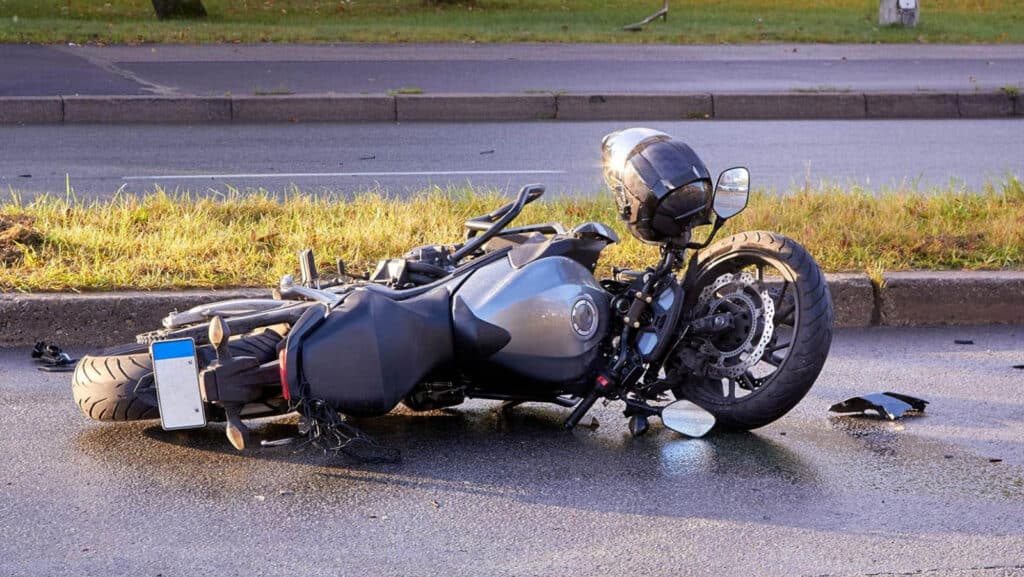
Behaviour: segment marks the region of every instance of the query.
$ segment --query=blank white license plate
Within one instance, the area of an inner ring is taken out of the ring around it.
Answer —
[[[195,346],[192,338],[153,342],[150,350],[153,361],[155,383],[162,428],[168,430],[198,428],[206,425],[206,417],[200,391]]]

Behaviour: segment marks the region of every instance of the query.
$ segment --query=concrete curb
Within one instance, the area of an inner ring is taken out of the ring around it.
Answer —
[[[56,97],[0,97],[0,124],[28,123],[32,124],[43,123],[49,124],[62,122],[64,117],[62,97]]]
[[[231,121],[242,123],[265,122],[332,122],[355,121],[384,122],[395,121],[395,98],[384,96],[333,96],[329,98],[315,96],[295,95],[269,97],[253,96],[235,97],[231,99]]]
[[[71,96],[63,98],[63,123],[185,123],[230,122],[232,118],[232,102],[226,98],[201,98],[183,97],[179,98],[136,96]]]
[[[624,120],[667,119],[696,119],[713,118],[714,108],[711,94],[681,94],[677,95],[655,94],[620,94],[598,95],[562,94],[557,96],[557,120]]]
[[[834,305],[837,327],[961,325],[999,324],[1024,324],[1024,272],[909,272],[885,274],[883,288],[877,289],[865,274],[826,274]],[[68,294],[58,293],[32,294],[0,294],[0,346],[29,346],[38,340],[54,341],[62,345],[99,347],[132,342],[136,334],[159,328],[161,319],[169,312],[216,300],[269,295],[269,290],[253,289]]]
[[[955,118],[960,116],[960,111],[957,94],[903,93],[889,93],[885,94],[865,94],[866,104],[866,116],[872,118]]]
[[[40,340],[52,341],[62,345],[83,345],[102,347],[133,342],[136,334],[160,328],[160,321],[170,311],[187,309],[193,306],[215,301],[246,297],[269,297],[270,290],[239,289],[218,291],[200,290],[148,292],[121,292],[76,294],[54,293],[26,294],[0,294],[0,344],[9,346],[30,345]]]
[[[966,274],[950,271],[924,272],[887,273],[883,275],[883,287],[880,292],[879,315],[880,324],[891,326],[997,324],[1024,324],[1024,272],[977,272]]]
[[[552,95],[502,95],[498,96],[478,94],[440,94],[438,95],[399,95],[395,96],[396,108],[396,121],[415,121],[428,120],[433,121],[532,120],[556,119],[557,108],[556,97]]]
[[[250,123],[338,121],[342,122],[560,120],[617,120],[750,119],[963,118],[999,118],[1024,115],[1024,99],[1001,92],[983,93],[798,93],[658,94],[456,94],[384,95],[321,94],[214,97],[188,96],[94,96],[0,97],[0,124],[63,123]]]
[[[864,94],[846,93],[818,93],[778,94],[767,93],[763,94],[723,94],[714,96],[714,117],[724,119],[847,119],[864,118],[867,113]]]

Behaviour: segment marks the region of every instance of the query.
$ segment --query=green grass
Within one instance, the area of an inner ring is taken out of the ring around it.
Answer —
[[[461,224],[466,218],[487,212],[506,201],[492,192],[465,189],[425,191],[404,201],[370,193],[347,200],[340,196],[316,196],[295,192],[281,198],[266,193],[200,198],[156,192],[143,196],[119,194],[109,201],[84,203],[52,195],[24,204],[16,197],[0,206],[0,289],[7,291],[82,291],[128,288],[155,289],[195,287],[272,286],[282,274],[295,273],[297,251],[312,246],[326,270],[337,256],[345,259],[351,270],[370,269],[379,259],[398,256],[415,245],[458,241],[462,236]],[[805,245],[826,271],[864,271],[877,278],[881,271],[917,269],[1024,269],[1024,184],[1013,178],[1004,185],[973,191],[951,188],[925,192],[898,191],[879,194],[830,186],[782,195],[755,193],[747,211],[725,226],[722,235],[757,229],[783,232]],[[613,224],[624,240],[604,253],[599,273],[606,275],[611,266],[645,267],[656,261],[656,249],[634,240],[623,230],[607,194],[596,198],[557,198],[528,205],[517,223],[559,221],[570,226],[592,220]]]
[[[912,30],[877,26],[878,0],[743,0],[671,1],[668,20],[654,22],[640,32],[627,32],[620,29],[659,9],[659,0],[475,0],[430,7],[421,0],[204,0],[210,16],[202,21],[157,21],[147,0],[0,0],[0,42],[140,43],[145,42],[204,43],[231,42],[326,42],[353,41],[524,42],[748,43],[753,42],[898,43],[916,42],[969,43],[984,42],[1005,43],[1024,42],[1024,0],[932,0],[923,3],[920,25]]]

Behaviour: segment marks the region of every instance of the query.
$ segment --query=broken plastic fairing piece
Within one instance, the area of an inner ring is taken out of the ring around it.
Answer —
[[[864,413],[871,410],[887,420],[896,420],[909,411],[918,412],[923,412],[929,402],[925,400],[893,392],[882,392],[857,397],[853,397],[830,407],[829,411],[839,413]]]

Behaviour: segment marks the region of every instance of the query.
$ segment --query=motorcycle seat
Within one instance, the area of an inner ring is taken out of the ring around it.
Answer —
[[[456,278],[467,274],[484,265],[499,259],[510,252],[511,247],[505,247],[470,261],[457,268],[447,275],[431,283],[408,289],[395,289],[379,284],[370,283],[360,286],[361,289],[384,296],[396,301],[401,301],[425,294],[438,287],[446,285]]]

